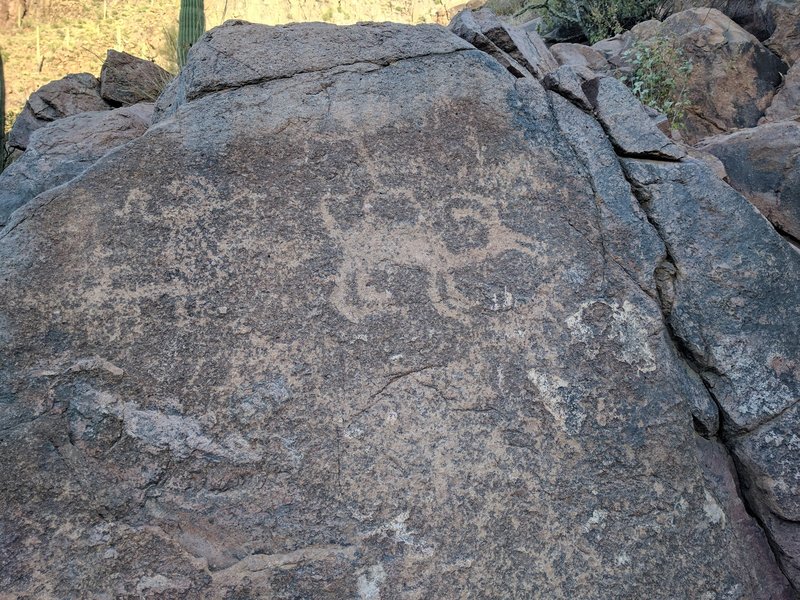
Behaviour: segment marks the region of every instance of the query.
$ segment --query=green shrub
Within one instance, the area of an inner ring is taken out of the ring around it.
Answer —
[[[668,37],[658,37],[644,42],[638,42],[622,56],[632,65],[633,72],[624,79],[636,97],[643,103],[666,115],[669,119],[673,129],[683,128],[687,109],[692,105],[688,98],[688,83],[694,64]]]
[[[545,29],[565,28],[576,38],[583,38],[592,43],[617,34],[632,27],[638,23],[652,18],[665,16],[668,0],[529,0],[523,3],[516,0],[492,0],[488,4],[516,17],[525,14],[538,14],[544,18]]]

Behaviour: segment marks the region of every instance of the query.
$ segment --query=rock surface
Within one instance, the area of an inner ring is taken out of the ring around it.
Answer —
[[[148,128],[152,119],[153,105],[143,103],[136,106],[108,111],[88,112],[60,119],[34,131],[30,138],[27,150],[0,175],[0,228],[4,225],[13,211],[31,200],[40,193],[69,181],[84,171],[109,151],[142,135]]]
[[[528,73],[539,79],[548,73],[555,70],[559,65],[540,36],[535,31],[509,25],[503,22],[487,8],[475,11],[466,9],[454,18],[449,28],[460,37],[492,56],[517,76],[523,76]],[[518,74],[518,65],[523,68],[522,73]]]
[[[145,60],[124,52],[119,52],[109,48],[101,70],[100,80],[101,86],[100,92],[103,99],[113,105],[131,105],[141,102],[152,102],[156,100],[167,83],[174,78],[171,74],[151,61]]]
[[[788,64],[794,64],[800,57],[800,4],[795,0],[673,0],[671,8],[676,12],[692,8],[704,9],[713,8],[719,10],[761,41]]]
[[[789,70],[785,78],[782,86],[775,95],[773,100],[766,112],[764,121],[778,121],[800,117],[800,63],[795,63]]]
[[[800,428],[800,358],[797,346],[800,339],[800,256],[745,199],[715,177],[710,169],[701,162],[660,163],[623,159],[623,164],[652,223],[656,226],[669,251],[666,277],[661,277],[659,292],[672,333],[704,381],[722,412],[722,436],[741,467],[739,474],[753,510],[765,527],[785,573],[800,590],[800,515],[797,483],[800,479],[800,445],[795,434]]]
[[[688,95],[691,105],[687,111],[685,137],[691,143],[708,136],[726,132],[736,128],[755,127],[769,106],[787,68],[785,64],[766,48],[753,36],[717,10],[699,8],[681,12],[666,19],[654,34],[673,38],[694,64],[688,85]]]
[[[594,48],[582,44],[568,43],[559,43],[551,46],[550,51],[560,65],[581,66],[589,68],[597,72],[603,72],[610,70],[610,65],[603,55]]]
[[[8,144],[13,148],[26,150],[31,134],[36,130],[55,120],[84,112],[106,110],[111,108],[100,95],[100,82],[91,74],[83,73],[81,74],[69,75],[62,79],[48,83],[32,94],[22,111],[16,119],[8,137]]]
[[[800,60],[800,4],[795,0],[761,0],[770,23],[774,28],[770,36],[764,43],[787,63],[793,65]]]
[[[780,231],[800,241],[800,122],[793,121],[776,122],[722,136],[717,136],[704,141],[701,148],[719,158],[724,164],[730,184],[747,198]]]
[[[731,415],[750,425],[736,395],[756,376],[767,376],[780,401],[798,379],[785,361],[780,381],[754,357],[730,365],[721,349],[719,379],[690,371],[663,319],[669,250],[675,257],[671,228],[653,229],[635,199],[610,142],[596,120],[530,77],[514,78],[503,65],[442,28],[365,24],[344,28],[316,24],[270,28],[231,22],[206,34],[190,53],[190,62],[159,104],[160,123],[68,184],[44,193],[15,214],[0,234],[0,473],[2,589],[14,597],[337,598],[617,598],[790,599],[792,592],[712,453],[723,448],[699,449],[693,421],[711,438],[718,427],[702,375]],[[740,196],[692,164],[625,160],[629,177],[653,196],[646,209],[663,208],[662,196],[677,190],[681,223],[694,210],[682,243],[698,255],[678,264],[670,321],[687,307],[711,303],[723,324],[697,320],[698,328],[742,325],[713,302],[714,287],[695,280],[705,266],[723,293],[751,283],[750,295],[724,296],[744,314],[794,318],[786,291],[796,264],[766,221],[754,229],[759,253],[725,269],[732,282],[718,281],[708,261],[740,258],[720,214],[696,208],[707,197],[747,213],[734,219],[734,234],[759,216]],[[760,346],[772,334],[789,361],[791,326],[778,334],[769,320],[744,326]],[[779,406],[769,399],[755,410],[760,420]],[[755,494],[776,507],[786,498]],[[754,487],[764,466],[754,459]]]
[[[594,108],[596,116],[621,154],[632,156],[646,156],[671,160],[676,160],[685,156],[685,152],[671,141],[657,126],[640,103],[625,84],[613,77],[600,76],[583,83],[583,91]]]

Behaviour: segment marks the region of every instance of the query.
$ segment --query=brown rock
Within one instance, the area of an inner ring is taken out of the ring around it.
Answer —
[[[789,70],[784,79],[783,86],[777,91],[770,106],[766,111],[764,121],[778,121],[790,119],[800,116],[800,63],[795,63]]]
[[[32,133],[52,121],[84,112],[106,110],[112,107],[100,96],[100,81],[89,73],[69,75],[62,79],[48,83],[32,94],[22,111],[15,121],[8,137],[8,144],[13,148],[24,150]]]
[[[761,0],[765,7],[765,12],[770,22],[774,28],[769,38],[764,42],[767,47],[777,54],[788,64],[793,65],[800,61],[800,3],[790,0]]]
[[[587,67],[597,72],[604,72],[610,70],[610,65],[603,55],[598,51],[590,46],[572,43],[559,43],[551,46],[550,51],[560,65],[580,66]]]
[[[152,62],[138,58],[130,54],[109,49],[101,71],[101,96],[108,102],[114,105],[131,105],[140,102],[154,102],[173,77],[170,73]]]
[[[708,136],[738,128],[755,127],[769,105],[786,69],[785,65],[753,36],[716,9],[692,9],[674,15],[665,20],[656,34],[674,38],[694,64],[688,85],[688,94],[691,105],[687,112],[684,136],[691,143]]]

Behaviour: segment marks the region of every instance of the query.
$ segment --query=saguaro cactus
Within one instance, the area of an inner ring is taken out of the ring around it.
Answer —
[[[184,67],[189,49],[205,31],[205,27],[204,4],[203,0],[181,0],[179,19],[178,46],[177,50],[178,54],[178,63],[180,67]]]

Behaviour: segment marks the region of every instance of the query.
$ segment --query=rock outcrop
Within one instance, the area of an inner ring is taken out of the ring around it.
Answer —
[[[108,152],[142,135],[152,123],[153,104],[142,103],[135,106],[108,111],[86,112],[54,121],[32,133],[26,151],[0,175],[0,228],[4,225],[11,213],[45,191],[65,183],[83,172]]]
[[[800,121],[780,121],[705,140],[700,148],[716,156],[724,163],[730,184],[741,193],[767,217],[777,229],[796,240],[800,240]]]
[[[89,111],[110,110],[111,106],[101,97],[99,80],[89,73],[69,75],[62,79],[48,83],[31,95],[22,111],[17,117],[6,141],[12,149],[26,150],[32,132],[55,120]]]
[[[689,143],[694,143],[705,137],[725,133],[737,128],[755,127],[764,115],[781,83],[788,66],[753,36],[716,9],[696,8],[674,14],[661,23],[654,21],[639,24],[629,32],[594,45],[621,74],[629,73],[630,68],[625,59],[625,53],[637,40],[645,43],[655,38],[667,38],[693,62],[693,69],[687,85],[687,93],[689,101],[683,135]]]
[[[560,65],[549,50],[544,41],[535,31],[509,25],[503,22],[488,9],[473,10],[467,9],[459,13],[450,24],[449,28],[460,37],[479,49],[490,55],[517,77],[530,74],[540,79]]]
[[[143,102],[151,102],[157,99],[162,90],[173,77],[170,73],[160,67],[153,62],[145,60],[124,52],[120,52],[110,49],[101,70],[100,80],[101,86],[100,93],[104,100],[115,106],[127,106]]]
[[[3,590],[18,597],[391,598],[682,598],[791,600],[798,589],[796,488],[799,461],[791,435],[800,389],[800,318],[797,297],[800,257],[746,201],[702,164],[672,150],[647,118],[621,122],[618,108],[632,99],[606,81],[579,76],[593,112],[569,94],[548,90],[539,82],[557,69],[526,67],[499,33],[472,38],[502,50],[494,58],[441,27],[364,24],[348,27],[308,24],[272,28],[232,22],[209,32],[190,51],[189,63],[157,103],[157,124],[65,185],[42,193],[13,214],[0,235],[0,484]]]
[[[800,117],[800,63],[795,63],[789,70],[784,80],[783,84],[776,94],[770,106],[766,111],[764,121],[777,121],[791,119]]]

